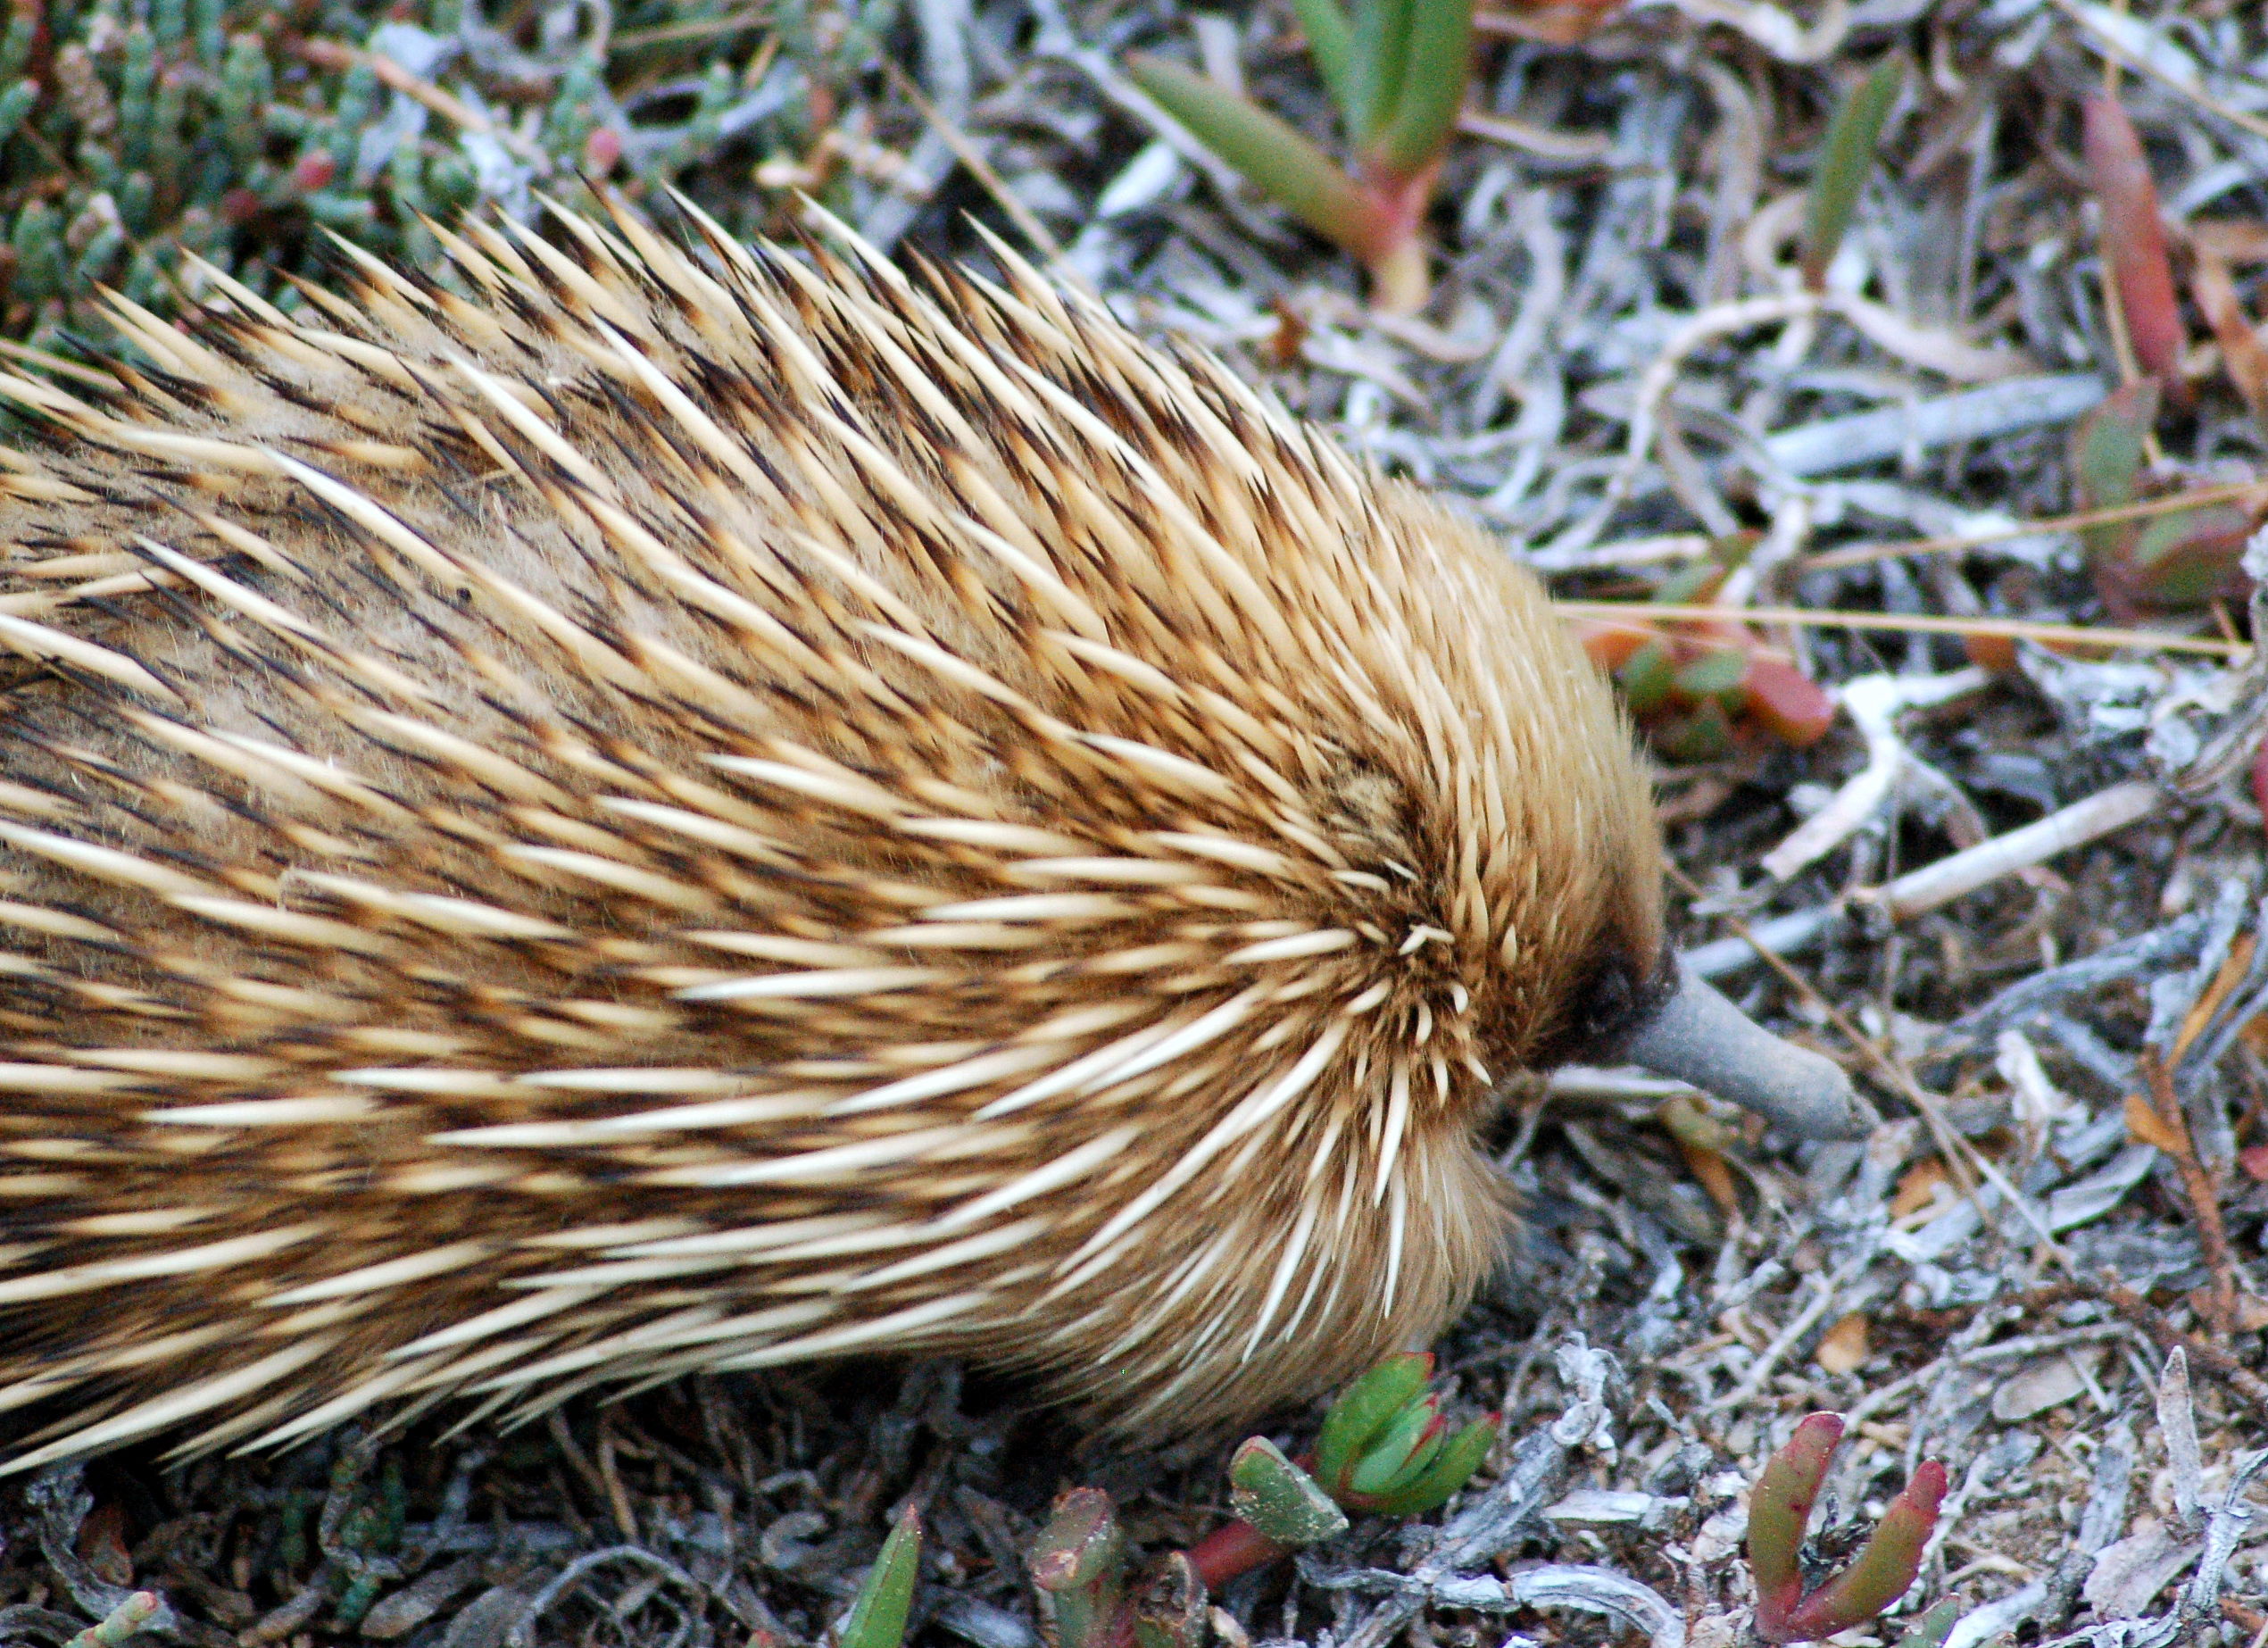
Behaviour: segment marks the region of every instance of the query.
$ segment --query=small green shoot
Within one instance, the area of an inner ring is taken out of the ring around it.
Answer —
[[[1873,172],[1880,134],[1905,79],[1903,62],[1894,57],[1885,60],[1842,98],[1832,117],[1808,195],[1800,264],[1804,284],[1814,292],[1824,291],[1827,273],[1852,220],[1867,181]]]
[[[145,1590],[133,1592],[121,1600],[103,1620],[70,1638],[63,1648],[120,1648],[154,1624],[165,1606],[158,1594]]]
[[[1355,1382],[1333,1402],[1319,1434],[1316,1452],[1317,1471],[1327,1481],[1344,1480],[1360,1447],[1375,1437],[1397,1413],[1422,1397],[1431,1376],[1434,1361],[1429,1353],[1406,1353],[1386,1358]]]
[[[1239,1446],[1228,1469],[1232,1486],[1231,1506],[1234,1513],[1267,1538],[1287,1547],[1306,1546],[1334,1536],[1349,1527],[1347,1516],[1318,1484],[1267,1438],[1252,1437]]]
[[[1387,1359],[1354,1384],[1333,1405],[1317,1444],[1317,1467],[1323,1491],[1346,1509],[1400,1518],[1420,1514],[1443,1504],[1476,1470],[1495,1438],[1497,1416],[1485,1416],[1451,1435],[1437,1395],[1426,1388],[1434,1364],[1431,1354],[1406,1353]]]
[[[1805,1527],[1844,1427],[1840,1416],[1824,1412],[1807,1415],[1784,1445],[1769,1459],[1750,1494],[1748,1552],[1756,1593],[1756,1631],[1763,1640],[1774,1644],[1815,1641],[1875,1619],[1911,1586],[1948,1483],[1945,1468],[1937,1461],[1925,1461],[1885,1511],[1875,1530],[1849,1564],[1807,1593],[1800,1554]]]
[[[1078,1486],[1059,1495],[1028,1560],[1030,1576],[1053,1613],[1059,1648],[1107,1648],[1120,1623],[1127,1558],[1126,1544],[1109,1495],[1099,1489]]]
[[[1238,1449],[1231,1469],[1237,1520],[1216,1530],[1189,1552],[1200,1577],[1210,1586],[1341,1531],[1348,1511],[1400,1518],[1422,1514],[1442,1504],[1468,1481],[1495,1440],[1497,1416],[1488,1415],[1452,1433],[1436,1395],[1426,1388],[1434,1363],[1430,1354],[1404,1353],[1386,1358],[1350,1386],[1332,1405],[1320,1433],[1311,1473],[1261,1438],[1250,1439]]]
[[[1029,1557],[1029,1570],[1054,1623],[1058,1648],[1194,1648],[1204,1637],[1208,1594],[1230,1579],[1346,1530],[1350,1510],[1401,1518],[1441,1506],[1471,1477],[1494,1440],[1498,1420],[1492,1414],[1451,1433],[1436,1395],[1426,1388],[1434,1364],[1430,1354],[1388,1357],[1343,1392],[1325,1416],[1312,1470],[1263,1437],[1250,1438],[1234,1452],[1229,1469],[1233,1518],[1191,1548],[1153,1563],[1127,1596],[1128,1549],[1108,1494],[1079,1487],[1061,1494]]]
[[[1354,0],[1351,14],[1335,0],[1295,0],[1313,58],[1348,133],[1353,162],[1343,167],[1289,123],[1238,94],[1184,67],[1146,54],[1129,59],[1128,72],[1142,90],[1215,154],[1312,230],[1346,250],[1369,271],[1374,304],[1384,312],[1408,313],[1422,308],[1431,291],[1423,221],[1470,77],[1474,0]]]
[[[900,1648],[906,1634],[919,1563],[921,1525],[918,1511],[910,1504],[887,1538],[860,1591],[840,1635],[838,1648]]]

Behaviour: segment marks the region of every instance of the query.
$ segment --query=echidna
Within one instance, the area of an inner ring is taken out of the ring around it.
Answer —
[[[860,1352],[947,1349],[1041,1375],[1114,1426],[1178,1430],[1251,1414],[1438,1330],[1497,1257],[1508,1214],[1474,1135],[1508,1073],[1617,1049],[1823,1135],[1848,1129],[1862,1108],[1829,1062],[1774,1041],[1666,961],[1649,790],[1609,696],[1524,571],[1413,488],[1370,475],[1199,353],[1159,351],[1011,260],[1002,286],[953,270],[913,279],[868,253],[748,251],[706,221],[687,251],[618,212],[611,229],[562,212],[560,248],[514,225],[438,231],[470,297],[354,253],[294,319],[215,271],[192,330],[111,300],[139,361],[0,386],[45,428],[36,453],[0,454],[1,639],[18,659],[0,719],[0,1408],[18,1411],[13,1469],[178,1430],[195,1446],[285,1442],[371,1407],[469,1394],[520,1408],[593,1385]]]

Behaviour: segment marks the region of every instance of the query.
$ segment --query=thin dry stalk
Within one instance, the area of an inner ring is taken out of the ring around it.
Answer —
[[[2155,1049],[2145,1047],[2138,1061],[2145,1084],[2147,1103],[2158,1136],[2154,1139],[2172,1161],[2190,1203],[2201,1252],[2214,1279],[2206,1311],[2216,1334],[2225,1342],[2235,1330],[2239,1290],[2221,1206],[2221,1188],[2216,1175],[2200,1160],[2183,1107],[2175,1090],[2170,1062]]]

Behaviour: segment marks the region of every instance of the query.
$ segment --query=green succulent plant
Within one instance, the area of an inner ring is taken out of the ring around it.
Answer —
[[[1170,60],[1145,54],[1129,59],[1128,71],[1143,91],[1225,162],[1311,229],[1354,256],[1369,272],[1374,304],[1392,313],[1421,309],[1431,289],[1424,220],[1469,80],[1473,36],[1473,0],[1355,0],[1350,13],[1335,0],[1293,0],[1312,57],[1344,124],[1352,157],[1344,167],[1289,122],[1252,101]]]

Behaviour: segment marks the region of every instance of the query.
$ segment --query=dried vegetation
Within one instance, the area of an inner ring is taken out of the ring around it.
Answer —
[[[1786,1150],[1695,1098],[1616,1072],[1569,1072],[1514,1095],[1499,1147],[1530,1204],[1521,1261],[1442,1347],[1458,1411],[1505,1413],[1496,1456],[1446,1514],[1400,1530],[1375,1521],[1228,1587],[1212,1625],[1225,1642],[1725,1644],[1747,1629],[1744,1485],[1807,1408],[1849,1416],[1829,1494],[1863,1527],[1925,1454],[1948,1462],[1952,1486],[1906,1610],[1965,1598],[1953,1648],[1996,1638],[2134,1648],[2268,1638],[2268,1547],[2254,1543],[2268,1312],[2268,959],[2256,675],[2219,657],[2249,629],[2237,554],[2268,498],[2268,35],[2256,5],[2059,0],[1668,0],[1605,18],[1583,3],[1483,13],[1476,83],[1435,187],[1432,301],[1415,316],[1373,314],[1357,271],[1162,124],[1122,70],[1143,48],[1248,89],[1323,142],[1334,123],[1286,4],[1197,12],[1172,0],[816,0],[400,4],[381,17],[336,0],[16,0],[0,54],[5,332],[50,357],[101,331],[95,281],[162,304],[184,244],[292,301],[274,271],[311,269],[323,227],[426,262],[417,215],[611,178],[649,201],[674,183],[744,233],[787,230],[806,189],[885,245],[984,257],[973,221],[1036,248],[1151,330],[1200,337],[1356,448],[1462,501],[1580,601],[1654,601],[1638,621],[1674,671],[1651,712],[1691,950],[1720,980],[1849,1060],[1899,1118],[1866,1146]],[[819,1640],[909,1501],[926,1524],[918,1640],[1034,1648],[1026,1551],[1059,1487],[1108,1487],[1139,1544],[1190,1544],[1220,1517],[1223,1452],[1106,1457],[949,1366],[691,1383],[504,1435],[339,1436],[286,1456],[166,1467],[134,1454],[0,1489],[0,1641],[63,1642],[148,1586],[174,1639],[202,1644],[361,1640],[461,1647]],[[1724,648],[1836,691],[1832,725],[1799,751],[1774,699],[1691,669]],[[1834,111],[1871,95],[1879,164],[1821,183]],[[2122,652],[2074,643],[2114,623],[2156,632]],[[1747,611],[1679,628],[1693,598]]]

